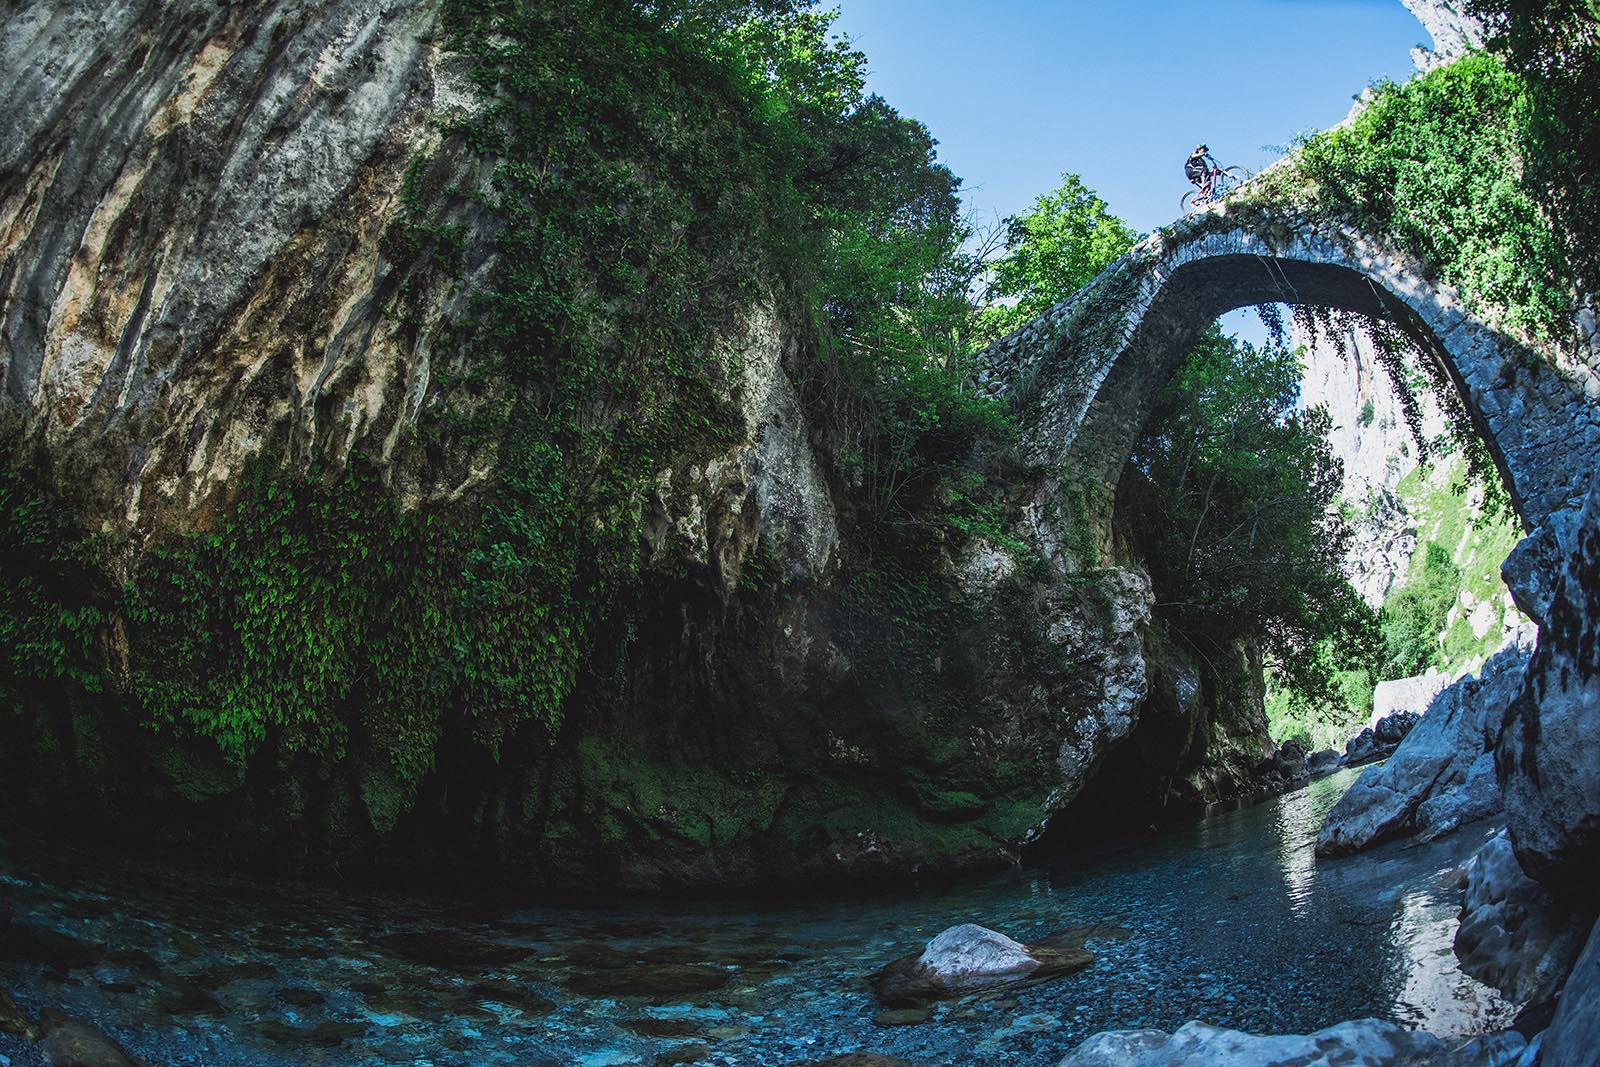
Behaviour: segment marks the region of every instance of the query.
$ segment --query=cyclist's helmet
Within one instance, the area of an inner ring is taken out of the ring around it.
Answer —
[[[1208,146],[1203,143],[1198,145],[1194,151],[1194,154],[1201,154],[1209,151]]]

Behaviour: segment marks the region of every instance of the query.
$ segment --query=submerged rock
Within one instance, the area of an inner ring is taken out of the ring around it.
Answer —
[[[37,1036],[37,1031],[33,1021],[6,990],[0,988],[0,1032],[20,1035],[31,1040]]]
[[[1407,733],[1386,764],[1366,771],[1330,811],[1315,847],[1319,856],[1345,855],[1393,837],[1416,832],[1427,840],[1500,810],[1500,799],[1492,777],[1493,749],[1506,709],[1519,689],[1530,652],[1513,646],[1490,658],[1478,676],[1460,680],[1436,698],[1427,715]]]
[[[452,930],[395,931],[379,939],[379,943],[404,958],[416,963],[448,969],[485,969],[517,962],[532,954],[526,947],[488,939]]]
[[[140,1067],[139,1061],[133,1058],[115,1042],[99,1031],[81,1022],[62,1020],[53,1025],[41,1043],[40,1047],[50,1067]]]
[[[1096,925],[1071,928],[1026,946],[1000,933],[969,922],[947,929],[928,942],[922,953],[906,956],[887,965],[874,979],[874,988],[881,1002],[891,1006],[917,1007],[937,999],[1019,982],[1058,976],[1087,967],[1095,957],[1083,947],[1089,938],[1127,937],[1127,931],[1116,926]]]
[[[1438,1039],[1424,1032],[1407,1030],[1395,1024],[1372,1018],[1337,1024],[1309,1035],[1254,1035],[1213,1026],[1197,1021],[1189,1022],[1172,1035],[1153,1030],[1110,1031],[1094,1035],[1063,1059],[1058,1067],[1375,1067],[1405,1063],[1443,1048]]]

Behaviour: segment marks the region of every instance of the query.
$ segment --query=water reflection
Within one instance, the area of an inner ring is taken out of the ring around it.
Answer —
[[[398,900],[66,863],[58,853],[0,852],[0,872],[18,924],[36,941],[13,971],[14,991],[27,1008],[56,1007],[93,1019],[150,1062],[274,1067],[364,1064],[653,1066],[658,1058],[723,1067],[791,1064],[862,1049],[926,1065],[965,1062],[976,1047],[989,1062],[1048,1065],[1096,1029],[1177,1025],[1191,1018],[1257,1031],[1307,1031],[1347,1018],[1374,1015],[1418,1023],[1450,1036],[1504,1020],[1506,1006],[1458,971],[1448,950],[1458,895],[1446,874],[1474,850],[1483,834],[1471,830],[1420,849],[1396,844],[1351,860],[1318,864],[1312,853],[1316,827],[1353,775],[1348,773],[1254,809],[1226,814],[1182,832],[1128,842],[985,883],[896,899],[776,907],[765,903],[644,903],[584,911],[538,908],[491,910],[450,901]],[[970,919],[1027,941],[1081,923],[1115,922],[1134,931],[1128,940],[1091,943],[1098,960],[1089,970],[1028,989],[939,1005],[926,1022],[884,1028],[865,977],[947,926]]]
[[[1317,864],[1314,852],[1315,830],[1307,838],[1308,826],[1320,825],[1320,818],[1314,821],[1308,818],[1308,808],[1312,806],[1310,790],[1285,796],[1275,805],[1278,840],[1278,860],[1290,909],[1297,918],[1307,919],[1315,894]]]

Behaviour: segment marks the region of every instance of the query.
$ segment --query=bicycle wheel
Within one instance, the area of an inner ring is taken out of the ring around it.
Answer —
[[[1205,202],[1197,198],[1200,190],[1192,189],[1183,195],[1180,201],[1180,215],[1188,215],[1199,209]]]
[[[1245,168],[1237,166],[1231,166],[1223,169],[1218,179],[1219,195],[1229,192],[1249,178],[1249,172]]]

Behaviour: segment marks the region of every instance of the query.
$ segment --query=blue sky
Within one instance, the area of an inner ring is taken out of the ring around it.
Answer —
[[[841,9],[837,26],[869,57],[869,86],[905,114],[922,120],[940,142],[939,155],[964,181],[969,206],[983,219],[1020,212],[1058,183],[1061,171],[1075,171],[1139,232],[1148,231],[1175,218],[1185,185],[1180,166],[1196,141],[1207,141],[1219,162],[1257,169],[1276,158],[1295,135],[1336,124],[1349,112],[1353,96],[1378,77],[1405,78],[1411,71],[1410,49],[1429,37],[1398,0],[1220,0],[1207,4],[1141,0],[827,0]]]

